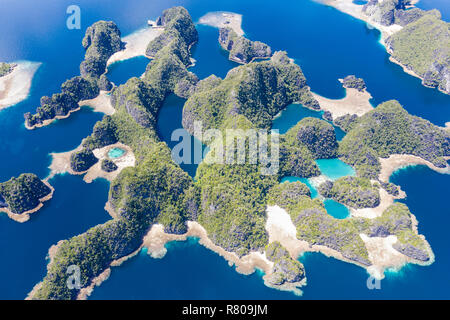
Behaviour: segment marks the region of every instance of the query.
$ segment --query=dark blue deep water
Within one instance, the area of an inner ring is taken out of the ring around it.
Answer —
[[[163,9],[176,5],[186,6],[195,21],[210,11],[230,11],[243,14],[243,28],[250,39],[266,42],[275,50],[285,50],[302,68],[313,91],[330,98],[342,98],[345,92],[337,79],[352,74],[365,79],[374,105],[390,99],[397,99],[412,114],[420,116],[438,125],[450,121],[450,97],[420,84],[420,80],[405,74],[399,66],[392,63],[379,41],[379,31],[367,28],[366,24],[334,9],[309,0],[287,1],[234,0],[220,1],[196,0],[121,1],[117,0],[77,1],[81,9],[82,30],[69,30],[65,27],[66,9],[74,1],[64,0],[21,1],[2,0],[0,7],[0,61],[30,60],[43,63],[35,75],[29,98],[15,106],[0,111],[0,182],[24,172],[33,172],[44,178],[49,174],[50,153],[72,150],[90,133],[95,122],[101,119],[103,115],[86,108],[45,128],[29,131],[23,127],[23,113],[34,110],[38,106],[40,97],[58,92],[60,84],[68,78],[79,74],[79,65],[85,55],[81,43],[86,28],[97,20],[115,20],[124,36],[145,26],[147,19],[155,19]],[[391,179],[409,194],[405,201],[419,221],[419,231],[426,236],[436,254],[436,262],[429,267],[407,266],[398,273],[389,273],[381,283],[381,290],[367,290],[367,273],[359,267],[317,254],[306,254],[300,259],[306,266],[308,284],[304,289],[304,299],[359,298],[367,299],[426,298],[448,298],[450,259],[448,230],[444,229],[450,224],[450,213],[447,196],[450,177],[419,166],[398,171]],[[248,276],[239,275],[220,257],[192,241],[169,243],[166,257],[158,261],[143,253],[114,269],[110,279],[94,291],[92,298],[183,299],[260,299],[300,299],[292,294],[265,288],[259,273]],[[51,245],[82,232],[110,218],[102,207],[107,199],[108,183],[102,179],[86,185],[80,176],[59,175],[49,181],[56,189],[54,197],[26,223],[20,224],[0,214],[0,299],[22,299],[45,274],[47,252]],[[237,64],[230,61],[217,42],[218,30],[205,26],[198,26],[200,39],[191,52],[198,63],[190,69],[201,79],[213,74],[222,77]],[[181,127],[182,100],[169,97],[159,115],[158,130],[160,137],[172,147],[170,140],[171,130]],[[124,83],[130,76],[140,76],[145,69],[146,59],[141,57],[110,66],[110,76],[116,84]],[[417,6],[426,9],[437,7],[448,22],[448,0],[422,0]],[[288,129],[304,116],[288,109],[286,123],[278,127]],[[192,176],[196,167],[185,168]]]

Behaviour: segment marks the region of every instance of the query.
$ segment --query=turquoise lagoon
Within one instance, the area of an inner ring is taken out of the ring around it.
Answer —
[[[381,34],[376,30],[367,28],[366,24],[334,9],[309,0],[295,1],[213,1],[201,0],[187,1],[175,0],[147,2],[142,0],[118,1],[77,1],[82,11],[82,30],[65,29],[65,10],[72,2],[68,0],[31,2],[4,0],[0,18],[0,61],[30,60],[44,62],[35,75],[29,98],[13,107],[0,111],[0,150],[1,154],[0,179],[4,181],[23,172],[33,172],[44,178],[49,174],[50,152],[61,152],[73,149],[90,133],[95,122],[103,116],[85,107],[67,119],[58,121],[47,127],[31,131],[23,127],[23,113],[35,110],[41,96],[58,92],[60,84],[70,77],[77,75],[84,53],[81,43],[86,27],[98,20],[115,20],[124,35],[144,27],[147,20],[156,18],[162,10],[175,5],[185,5],[195,21],[210,11],[231,11],[243,14],[243,28],[250,39],[266,42],[275,50],[284,50],[300,64],[313,91],[329,98],[342,98],[346,93],[337,79],[352,73],[365,79],[374,105],[390,99],[398,99],[410,113],[423,117],[440,126],[450,120],[450,97],[420,84],[420,80],[405,74],[400,67],[390,62],[388,55],[378,41]],[[447,194],[450,176],[438,174],[421,165],[397,171],[390,179],[408,193],[405,202],[418,219],[420,232],[426,236],[436,254],[436,262],[428,267],[409,265],[397,273],[388,273],[379,290],[368,290],[366,286],[367,272],[362,268],[314,253],[304,254],[300,259],[305,265],[308,281],[303,297],[267,288],[263,284],[261,271],[246,277],[237,273],[224,259],[203,247],[194,239],[184,242],[169,243],[167,256],[159,260],[151,258],[143,252],[113,270],[110,279],[94,291],[92,298],[131,299],[264,299],[411,299],[423,298],[449,299],[450,255],[448,251],[450,216]],[[56,190],[53,199],[45,203],[44,208],[33,215],[30,221],[20,224],[0,214],[0,299],[22,299],[45,274],[47,252],[51,245],[78,234],[110,218],[103,208],[108,192],[108,183],[100,178],[87,185],[80,176],[59,175],[49,180]],[[214,74],[223,77],[235,64],[229,61],[217,42],[218,31],[208,26],[199,26],[200,39],[192,53],[198,64],[191,68],[201,78]],[[180,128],[183,101],[169,97],[158,117],[158,134],[170,147],[170,128]],[[110,77],[120,84],[131,76],[140,76],[145,66],[138,58],[111,66]],[[284,126],[275,124],[285,119],[275,119],[274,127],[288,129],[303,117],[295,111],[299,107],[293,107],[286,112],[296,118]],[[319,161],[320,170],[326,175],[328,165]],[[194,176],[196,165],[183,168]],[[444,10],[445,0],[438,0]]]

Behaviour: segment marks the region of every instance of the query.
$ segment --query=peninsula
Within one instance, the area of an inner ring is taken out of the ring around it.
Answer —
[[[290,103],[299,102],[313,110],[327,107],[312,93],[301,68],[283,51],[276,51],[265,61],[243,58],[243,64],[230,70],[224,80],[213,75],[201,80],[187,68],[191,65],[191,46],[198,41],[198,33],[187,10],[180,6],[164,10],[157,24],[161,33],[147,43],[146,54],[152,57],[142,77],[129,79],[126,83],[111,89],[110,102],[114,111],[95,124],[91,134],[83,140],[77,149],[61,154],[53,154],[52,175],[67,171],[74,174],[85,174],[84,179],[88,182],[100,176],[110,180],[109,198],[106,207],[112,219],[70,239],[63,240],[50,249],[46,276],[29,294],[29,299],[85,299],[95,287],[108,278],[111,269],[146,247],[152,257],[162,257],[165,252],[164,244],[168,241],[185,239],[189,236],[200,237],[200,243],[221,255],[240,272],[248,274],[259,268],[265,272],[264,281],[267,286],[300,294],[300,288],[306,284],[308,272],[298,259],[303,252],[316,251],[359,266],[378,279],[383,278],[386,268],[398,269],[407,263],[426,265],[433,263],[435,255],[424,236],[419,233],[417,220],[406,205],[394,202],[393,198],[403,195],[397,186],[389,183],[381,159],[392,159],[399,155],[414,156],[445,170],[450,152],[450,132],[418,117],[411,115],[395,100],[385,102],[374,108],[368,103],[368,94],[362,79],[347,76],[342,82],[349,92],[365,95],[368,110],[333,114],[333,118],[348,134],[338,143],[333,125],[324,120],[306,117],[282,135],[268,131],[268,137],[279,139],[279,170],[270,175],[262,174],[267,165],[264,158],[254,163],[247,159],[241,164],[205,161],[213,158],[214,142],[202,136],[197,136],[210,150],[205,160],[200,163],[194,180],[173,161],[168,145],[160,139],[156,127],[156,120],[166,98],[172,94],[185,99],[182,116],[183,127],[193,135],[198,134],[194,123],[203,122],[203,130],[213,129],[225,135],[227,129],[271,130],[273,118]],[[322,197],[332,198],[356,210],[377,210],[374,215],[353,214],[347,219],[336,219],[328,213],[321,198],[311,198],[311,190],[301,182],[281,182],[287,175],[301,178],[320,177],[321,171],[315,160],[339,158],[356,169],[356,176],[341,178],[319,187]],[[104,67],[112,54],[123,49],[119,31],[113,23],[99,22],[89,29],[85,38],[88,60],[91,46],[101,53],[103,46],[114,47],[101,59]],[[71,290],[66,285],[67,267],[74,264],[80,266],[81,288]],[[104,72],[103,66],[87,79],[84,72],[75,82],[78,88],[95,88]],[[107,41],[96,41],[97,27]],[[241,36],[232,28],[232,42]],[[52,98],[46,98],[43,105],[50,106]],[[71,91],[73,96],[72,101],[79,99],[77,92]],[[249,145],[244,143],[244,152],[250,154]],[[235,151],[227,144],[224,149]]]

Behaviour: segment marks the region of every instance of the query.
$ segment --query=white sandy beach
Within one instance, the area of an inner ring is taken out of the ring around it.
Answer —
[[[334,120],[338,117],[348,114],[356,114],[357,116],[361,116],[366,113],[374,109],[369,101],[372,97],[370,93],[365,90],[361,92],[356,89],[352,88],[346,88],[346,96],[341,99],[329,99],[319,95],[313,92],[311,92],[315,99],[318,101],[321,108],[323,110],[331,112],[333,120]]]
[[[139,56],[146,56],[146,49],[149,42],[156,38],[163,32],[163,28],[145,27],[122,38],[122,41],[125,42],[125,49],[115,53],[111,56],[107,62],[107,67],[113,63],[124,60]]]
[[[242,29],[242,15],[238,13],[217,11],[218,12],[210,12],[203,16],[199,19],[198,24],[208,25],[213,27],[220,28],[230,27],[237,35],[242,36],[244,35],[244,31]]]
[[[20,102],[28,97],[34,75],[38,68],[40,67],[41,63],[32,62],[26,61],[19,61],[14,63],[18,64],[17,65],[12,72],[0,78],[0,110],[11,106],[16,104]]]

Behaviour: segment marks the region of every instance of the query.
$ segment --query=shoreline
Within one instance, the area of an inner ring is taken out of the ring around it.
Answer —
[[[76,148],[67,152],[55,153],[50,153],[52,160],[49,166],[50,172],[47,180],[58,174],[68,173],[72,175],[84,175],[83,179],[87,184],[98,178],[103,178],[111,182],[125,167],[135,166],[136,160],[132,148],[119,142],[101,148],[97,148],[93,150],[94,155],[98,158],[98,161],[86,171],[78,172],[73,171],[70,165],[70,160],[72,153],[79,151],[83,148],[81,144]],[[106,172],[101,169],[101,163],[103,159],[108,159],[114,162],[118,168],[114,171],[110,172]],[[108,154],[109,150],[115,148],[125,149],[124,155],[114,159],[110,159],[107,154]]]
[[[266,275],[272,272],[273,263],[268,260],[265,255],[258,252],[253,252],[240,258],[235,253],[229,252],[214,244],[207,236],[206,230],[198,223],[193,221],[188,221],[188,231],[183,234],[169,234],[164,232],[164,227],[160,224],[154,224],[144,237],[141,246],[130,254],[119,259],[113,261],[108,268],[104,270],[101,274],[94,278],[88,286],[81,289],[76,300],[86,300],[92,293],[96,286],[99,286],[108,279],[111,273],[111,268],[120,266],[124,262],[138,254],[143,248],[147,248],[147,254],[151,257],[157,259],[163,258],[167,252],[165,246],[168,242],[175,241],[186,241],[188,237],[194,237],[199,238],[199,244],[200,244],[224,258],[228,263],[230,267],[236,265],[236,272],[246,275],[252,274],[257,269],[262,270]],[[48,255],[52,258],[57,249],[57,245],[51,247]],[[28,296],[29,298],[38,288],[39,282]]]
[[[67,111],[69,112],[65,115],[58,115],[51,119],[47,119],[42,122],[44,123],[38,123],[32,126],[28,126],[25,121],[24,125],[27,130],[33,130],[37,128],[41,128],[49,125],[53,123],[54,121],[69,118],[72,113],[79,111],[83,107],[87,107],[91,109],[95,112],[103,113],[107,115],[111,115],[115,113],[115,108],[111,105],[110,98],[107,94],[111,91],[104,91],[102,90],[97,97],[92,99],[82,100],[78,103],[78,108]]]
[[[20,214],[14,213],[8,209],[8,207],[4,208],[0,208],[0,212],[6,213],[10,219],[11,219],[17,222],[22,223],[26,222],[31,218],[30,215],[40,210],[44,205],[44,203],[52,198],[55,190],[53,186],[50,185],[47,178],[43,180],[42,180],[45,185],[51,189],[49,190],[51,190],[49,194],[39,199],[39,203],[37,207],[34,208],[21,213]]]
[[[385,182],[389,182],[389,178],[394,172],[398,170],[409,166],[420,165],[425,165],[432,170],[442,174],[450,174],[450,165],[443,168],[439,168],[430,162],[421,158],[417,156],[404,154],[402,155],[396,154],[386,158],[379,158],[381,165],[381,170],[379,176],[379,180]],[[450,157],[443,157],[448,161]]]
[[[14,62],[16,65],[10,73],[0,78],[0,110],[2,110],[17,104],[22,101],[28,98],[31,89],[32,81],[36,72],[43,63],[37,62],[23,61]]]
[[[344,88],[346,92],[345,97],[340,99],[329,99],[311,91],[312,95],[318,102],[320,106],[321,110],[328,111],[331,113],[333,121],[338,117],[343,116],[347,114],[356,114],[357,116],[361,116],[370,111],[374,109],[374,108],[370,102],[372,98],[371,94],[365,89],[365,90],[361,92],[356,89],[352,88]],[[338,80],[342,83],[342,78]]]
[[[434,255],[428,242],[426,242],[427,246],[427,250],[430,255],[430,260],[426,262],[415,260],[403,254],[392,248],[392,237],[388,239],[379,237],[373,237],[365,240],[364,235],[359,237],[364,241],[372,265],[368,266],[346,258],[338,251],[322,245],[311,245],[306,241],[297,239],[296,234],[293,234],[293,230],[296,229],[289,214],[283,209],[276,205],[267,207],[267,216],[266,229],[269,234],[269,242],[278,241],[287,249],[291,256],[297,259],[302,256],[305,252],[318,252],[328,257],[332,257],[339,260],[359,266],[365,269],[367,273],[375,278],[380,280],[385,277],[385,271],[389,269],[399,270],[405,265],[409,263],[420,265],[431,265],[434,261]],[[413,229],[417,231],[417,220],[414,215],[411,215],[415,224]],[[381,243],[385,249],[387,248],[390,250],[379,250]],[[419,234],[419,236],[426,241],[424,236]]]
[[[385,43],[385,39],[403,28],[402,26],[395,24],[389,26],[385,26],[380,24],[373,21],[367,16],[362,11],[363,6],[361,5],[354,4],[352,0],[319,0],[318,2],[325,5],[332,7],[355,18],[364,22],[380,31],[381,35],[379,42],[386,48]]]
[[[206,14],[199,18],[197,24],[206,25],[217,28],[221,28],[230,27],[238,36],[242,36],[245,34],[242,28],[242,15],[237,13],[224,11],[213,11]]]

